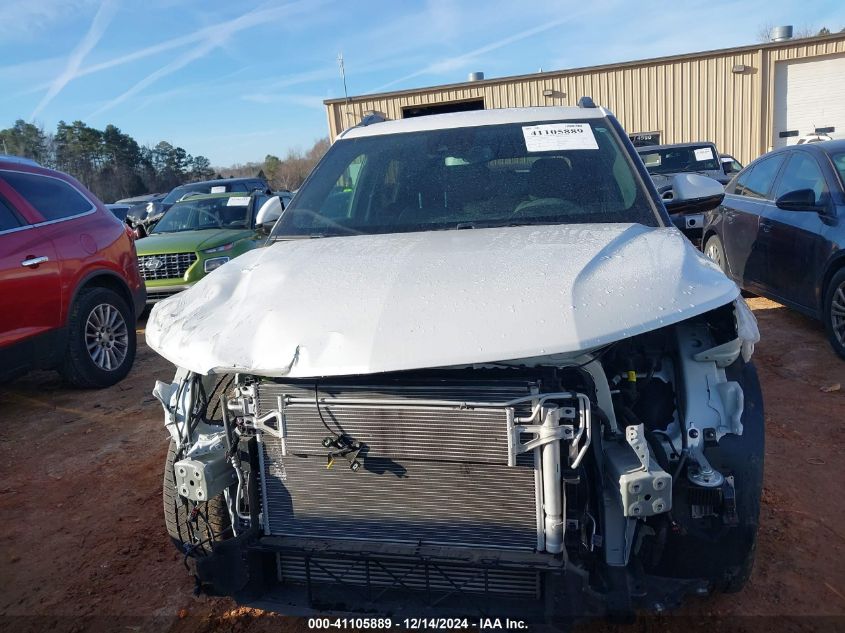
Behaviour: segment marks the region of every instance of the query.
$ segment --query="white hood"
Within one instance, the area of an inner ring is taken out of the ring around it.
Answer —
[[[240,371],[269,376],[309,377],[356,374],[482,363],[581,351],[687,319],[734,300],[739,289],[674,228],[652,228],[627,224],[536,226],[426,232],[285,241],[247,253],[217,270],[188,290],[155,305],[147,324],[146,341],[155,351],[177,365],[203,374]]]

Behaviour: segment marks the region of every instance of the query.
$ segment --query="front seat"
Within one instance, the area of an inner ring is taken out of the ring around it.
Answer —
[[[529,176],[529,195],[530,199],[519,204],[514,211],[514,215],[542,215],[546,212],[558,213],[572,208],[577,197],[575,190],[576,184],[572,169],[568,161],[560,158],[544,158],[534,161]]]

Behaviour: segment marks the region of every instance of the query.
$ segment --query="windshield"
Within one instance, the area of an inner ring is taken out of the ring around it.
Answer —
[[[709,170],[721,171],[721,167],[716,153],[712,145],[703,144],[678,147],[665,148],[657,150],[640,151],[640,156],[650,174],[665,174],[685,172],[693,172]]]
[[[246,228],[250,227],[250,196],[226,196],[222,197],[199,199],[190,199],[175,204],[169,209],[155,226],[152,233],[157,234],[194,230]]]
[[[658,216],[608,121],[599,120],[590,122],[511,124],[426,131],[343,139],[334,144],[277,223],[271,237],[350,235],[533,224],[620,222],[659,226]]]

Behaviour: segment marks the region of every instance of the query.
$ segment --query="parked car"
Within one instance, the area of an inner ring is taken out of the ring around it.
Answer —
[[[262,178],[238,178],[218,179],[184,184],[174,188],[165,197],[147,202],[147,213],[144,219],[149,225],[147,229],[151,228],[155,221],[174,204],[190,193],[223,193],[228,192],[249,193],[256,190],[265,191],[269,189],[268,183]]]
[[[26,162],[0,156],[0,379],[10,379],[30,369],[57,369],[69,383],[82,387],[103,387],[115,384],[127,375],[134,361],[136,343],[135,328],[136,316],[144,306],[145,292],[138,268],[134,245],[125,225],[103,206],[92,193],[70,176]]]
[[[743,169],[743,165],[735,158],[729,154],[720,154],[720,160],[725,174],[730,178]]]
[[[141,274],[145,280],[148,305],[188,287],[216,268],[242,254],[261,245],[266,239],[273,222],[281,215],[283,207],[279,197],[268,193],[253,192],[247,195],[240,193],[186,194],[186,198],[170,207],[148,236],[136,242]]]
[[[166,194],[157,194],[149,194],[118,200],[113,204],[123,205],[127,205],[129,209],[126,214],[133,226],[146,218],[150,209],[155,206],[155,203],[163,199]]]
[[[839,140],[843,139],[843,135],[838,133],[830,132],[819,132],[815,133],[809,134],[799,138],[796,142],[796,144],[814,143],[832,140]]]
[[[683,213],[677,213],[672,207],[672,201],[676,195],[676,176],[690,174],[711,178],[723,184],[729,181],[729,177],[714,144],[707,142],[697,142],[654,146],[638,147],[637,152],[644,163],[669,211],[676,223],[694,243],[699,244],[704,218],[701,209],[689,209]],[[723,193],[714,189],[713,195],[718,196]],[[704,205],[712,208],[711,199]],[[685,178],[678,181],[684,182]]]
[[[103,205],[116,216],[115,217],[121,221],[125,221],[128,213],[131,207],[130,205],[123,204],[112,203]]]
[[[156,384],[170,438],[163,488],[165,525],[202,589],[290,612],[394,614],[393,625],[414,614],[503,616],[558,619],[574,614],[663,608],[687,593],[740,590],[751,572],[762,482],[764,419],[759,386],[750,356],[758,335],[754,317],[731,281],[674,227],[653,184],[621,126],[608,111],[583,98],[580,106],[482,110],[363,124],[340,135],[275,224],[268,247],[251,251],[153,308],[146,328],[147,344],[179,368],[174,379]],[[675,201],[709,198],[715,182],[696,175]]]
[[[831,345],[838,354],[845,359],[845,195],[842,188],[845,175],[845,140],[839,140],[790,146],[776,150],[756,160],[739,173],[727,187],[723,204],[708,214],[704,234],[704,250],[741,288],[770,298],[824,322]]]

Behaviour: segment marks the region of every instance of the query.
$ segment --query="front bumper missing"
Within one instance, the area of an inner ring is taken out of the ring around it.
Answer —
[[[686,596],[709,594],[708,582],[698,579],[673,579],[654,576],[634,576],[632,569],[619,570],[599,581],[607,586],[602,592],[595,589],[596,577],[558,556],[542,553],[484,550],[468,552],[466,548],[456,548],[282,537],[260,537],[250,540],[239,538],[221,543],[212,556],[196,561],[198,575],[209,593],[233,596],[240,604],[293,616],[325,615],[391,618],[396,626],[406,619],[440,617],[467,618],[494,617],[568,625],[583,619],[633,613],[637,608],[660,612],[678,607]],[[531,596],[524,592],[531,577]]]

